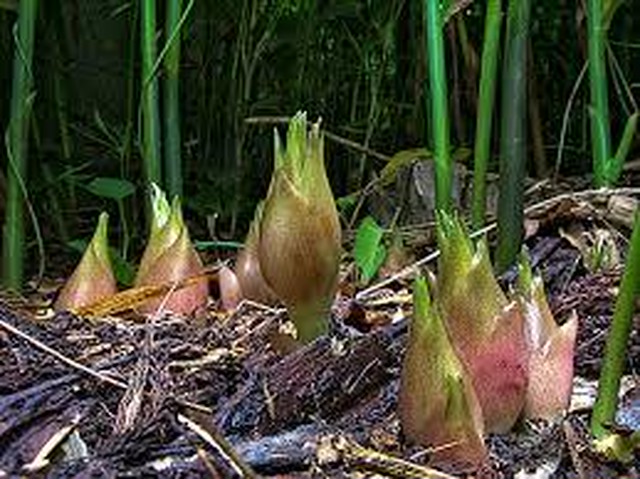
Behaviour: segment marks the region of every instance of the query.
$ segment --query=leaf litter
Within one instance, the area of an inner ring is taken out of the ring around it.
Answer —
[[[215,301],[195,319],[166,315],[144,317],[132,312],[102,310],[88,319],[67,313],[41,314],[42,294],[35,292],[25,300],[4,294],[0,306],[0,478],[36,474],[43,477],[332,477],[339,478],[380,477],[469,477],[459,471],[441,471],[429,467],[430,450],[404,445],[396,413],[399,373],[406,340],[406,320],[412,307],[407,294],[411,273],[431,261],[418,261],[387,281],[375,283],[366,294],[356,295],[353,287],[344,287],[334,306],[332,334],[300,348],[294,343],[284,309],[244,302],[233,312],[224,312]],[[574,225],[582,232],[609,231],[624,259],[626,229],[619,207],[611,208],[611,197],[637,199],[636,189],[619,189],[611,193],[595,191],[560,195],[528,208],[528,242],[534,267],[541,271],[555,317],[561,320],[575,310],[579,319],[573,406],[562,422],[527,421],[511,432],[487,437],[491,458],[472,478],[595,478],[638,477],[639,458],[628,464],[609,463],[592,449],[588,433],[588,419],[600,368],[606,334],[622,270],[621,261],[593,271],[585,267],[584,252],[561,234]],[[638,384],[635,376],[640,358],[639,314],[636,318],[627,357],[618,427],[638,430]],[[502,278],[507,285],[514,281],[514,272],[507,272]]]

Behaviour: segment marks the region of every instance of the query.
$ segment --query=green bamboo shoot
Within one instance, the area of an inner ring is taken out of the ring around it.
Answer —
[[[26,190],[27,165],[30,118],[34,96],[32,89],[33,85],[32,64],[36,20],[38,4],[38,0],[22,0],[19,4],[17,31],[13,67],[13,73],[10,123],[5,137],[8,161],[6,211],[3,235],[3,282],[5,287],[20,290],[23,282],[25,243],[24,218],[24,201]]]

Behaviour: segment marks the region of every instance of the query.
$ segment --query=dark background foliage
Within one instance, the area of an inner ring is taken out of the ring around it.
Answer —
[[[199,233],[204,234],[205,217],[216,215],[218,234],[241,239],[258,200],[264,195],[271,171],[273,122],[246,123],[246,117],[287,116],[302,108],[313,118],[320,117],[329,131],[386,154],[430,144],[425,111],[425,53],[421,2],[406,0],[198,0],[184,28],[181,70],[183,156],[187,215]],[[138,184],[137,195],[127,200],[127,213],[137,226],[133,238],[144,239],[143,202],[144,189],[139,149],[139,5],[117,1],[47,0],[41,4],[37,26],[34,68],[36,94],[29,162],[29,191],[48,243],[61,243],[91,232],[98,210],[117,208],[110,201],[92,196],[79,186],[96,176],[123,177]],[[567,100],[586,59],[586,36],[582,2],[566,0],[543,0],[533,5],[529,75],[533,105],[539,110],[539,129],[547,168],[553,168]],[[454,16],[446,26],[446,37],[453,146],[472,146],[479,61],[482,43],[484,2],[474,1]],[[610,46],[635,94],[640,76],[640,19],[637,0],[629,0],[616,12],[609,34]],[[327,140],[327,167],[337,198],[360,188],[385,163]],[[561,170],[564,174],[581,174],[591,171],[588,118],[588,85],[585,81],[578,93],[571,115]],[[12,28],[16,12],[0,9],[0,64],[10,67],[13,56]],[[610,87],[613,136],[615,145],[630,109],[620,85]],[[0,128],[6,130],[11,89],[11,67],[0,68]],[[532,159],[541,153],[530,146],[530,175],[539,174]],[[158,27],[162,27],[163,4],[158,2]],[[3,169],[6,173],[6,155],[2,149]],[[159,31],[160,48],[166,39]]]

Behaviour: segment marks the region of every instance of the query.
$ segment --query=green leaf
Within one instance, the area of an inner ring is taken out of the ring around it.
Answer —
[[[414,149],[403,150],[394,154],[385,166],[380,173],[380,181],[383,186],[388,186],[394,182],[399,171],[405,166],[410,164],[415,160],[419,159],[421,160],[428,159],[433,157],[432,152],[424,148],[416,148]]]
[[[342,215],[346,215],[350,212],[355,208],[359,198],[360,192],[356,192],[336,199],[336,206],[338,210]]]
[[[603,13],[602,17],[603,21],[603,27],[606,33],[608,31],[612,20],[619,8],[624,2],[624,0],[604,0],[602,3]]]
[[[612,185],[618,180],[623,169],[624,164],[634,139],[636,133],[639,113],[635,111],[627,120],[619,145],[614,157],[607,163],[606,174],[608,180]]]
[[[133,287],[135,276],[135,268],[133,264],[123,258],[120,253],[116,248],[109,248],[110,257],[113,269],[113,272],[117,282],[126,287]]]
[[[68,247],[74,251],[82,255],[85,250],[86,250],[87,246],[89,243],[90,237],[86,238],[69,240],[66,244],[67,246]]]
[[[386,249],[381,243],[384,231],[376,222],[372,217],[368,216],[362,220],[357,230],[354,248],[354,258],[360,272],[362,280],[366,283],[372,279],[384,262],[386,255]]]
[[[127,180],[107,177],[96,177],[86,187],[86,189],[95,195],[100,197],[107,198],[119,201],[131,195],[135,192],[135,185]]]

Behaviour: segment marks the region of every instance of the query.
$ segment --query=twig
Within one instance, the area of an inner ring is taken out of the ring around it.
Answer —
[[[77,316],[94,318],[118,314],[133,309],[137,306],[144,303],[150,299],[162,296],[164,298],[159,308],[163,308],[172,292],[176,290],[188,287],[200,282],[207,281],[215,276],[215,270],[216,269],[175,281],[171,281],[156,285],[141,286],[127,289],[97,301],[88,305],[76,308],[70,311]],[[158,309],[155,314],[159,314],[163,309]]]
[[[571,92],[567,101],[567,104],[563,116],[559,145],[557,150],[557,154],[554,168],[553,177],[554,182],[556,182],[559,174],[566,135],[567,127],[568,129],[569,119],[574,99],[576,97],[583,79],[587,72],[588,68],[588,61],[585,62],[574,84]]]
[[[0,327],[22,339],[38,349],[52,356],[70,367],[101,381],[123,390],[128,391],[128,386],[126,383],[110,377],[102,373],[84,365],[68,357],[40,341],[34,338],[2,319],[0,319]],[[243,463],[224,438],[214,432],[209,432],[210,436],[215,438],[217,448],[223,451],[225,457],[232,458],[235,466],[241,469],[244,474],[240,477],[251,479],[258,478],[255,474],[250,474],[251,469]],[[211,409],[180,398],[174,398],[175,402],[179,405],[192,410],[211,415],[214,413]],[[185,418],[188,422],[188,419],[179,414],[178,419]],[[149,395],[148,391],[143,394]]]
[[[128,386],[125,382],[120,381],[84,365],[68,357],[47,345],[25,333],[16,327],[0,318],[0,327],[26,341],[33,346],[42,351],[54,357],[63,363],[74,369],[86,374],[94,378],[118,388],[127,390]],[[214,414],[212,409],[181,398],[174,398],[177,404],[186,408],[206,414]]]
[[[77,416],[71,420],[70,423],[64,426],[53,434],[40,449],[33,460],[22,467],[25,472],[30,473],[35,473],[45,468],[50,465],[50,461],[49,456],[53,453],[56,448],[66,441],[69,436],[76,428],[81,418]]]
[[[435,251],[406,267],[397,273],[382,281],[375,284],[368,288],[363,290],[356,294],[356,300],[361,300],[372,293],[393,283],[398,280],[408,277],[419,272],[419,268],[430,263],[438,258],[440,254],[440,250],[435,250]],[[477,238],[495,229],[497,225],[496,223],[492,223],[470,234],[471,238]]]
[[[366,154],[370,156],[386,162],[390,161],[391,157],[378,152],[372,149],[354,141],[350,140],[328,131],[324,130],[325,137],[335,142],[343,145],[358,151]]]
[[[355,442],[339,436],[334,442],[335,449],[340,452],[343,460],[347,463],[354,463],[363,468],[376,470],[390,476],[406,479],[456,479],[455,477],[435,469],[415,464],[405,460],[384,454],[377,451],[365,448]]]
[[[180,423],[184,425],[198,436],[210,446],[224,459],[226,464],[241,478],[253,479],[257,479],[257,475],[249,466],[245,464],[235,452],[230,444],[221,436],[212,431],[207,430],[192,420],[182,414],[178,414],[177,418]]]
[[[600,198],[604,197],[605,198],[615,195],[640,195],[640,187],[624,187],[620,188],[611,188],[589,189],[576,192],[564,193],[557,195],[525,208],[525,215],[529,215],[537,211],[546,209],[555,204],[566,200],[575,199],[582,199],[598,197]]]
[[[325,129],[322,129],[326,138],[360,152],[383,161],[387,162],[392,158],[354,141],[340,136]],[[287,123],[290,121],[290,117],[284,116],[257,116],[253,117],[248,117],[244,119],[244,122],[248,124],[272,124]]]
[[[86,366],[64,355],[51,347],[32,337],[22,331],[4,320],[0,318],[0,327],[19,337],[38,349],[54,357],[63,363],[69,366],[101,381],[122,389],[127,389],[127,384],[102,373]]]
[[[156,310],[152,316],[152,322],[154,322],[162,317],[165,311],[166,306],[169,300],[173,294],[180,286],[180,280],[172,281],[170,287],[162,299]],[[148,336],[149,342],[153,340],[153,324],[151,324],[151,337]]]
[[[563,421],[563,430],[567,444],[569,452],[570,457],[579,479],[586,479],[587,477],[580,456],[577,445],[577,439],[576,434],[572,426],[568,420]]]
[[[614,195],[640,195],[640,187],[629,187],[625,188],[612,188],[590,189],[577,192],[565,193],[543,200],[524,209],[525,216],[531,215],[539,210],[545,210],[556,204],[566,200],[575,199],[583,199],[593,197],[608,197]],[[430,263],[439,257],[440,251],[436,250],[410,265],[404,268],[396,274],[365,289],[356,294],[356,300],[361,300],[372,293],[389,285],[397,281],[418,273],[420,267]],[[474,239],[494,230],[497,226],[497,222],[493,222],[476,231],[472,232],[470,236]]]

